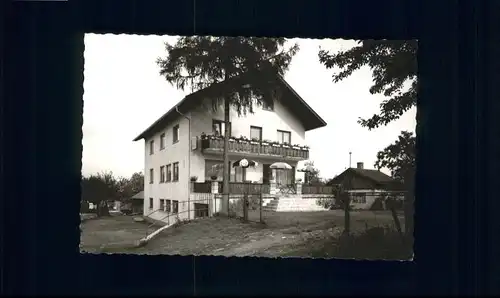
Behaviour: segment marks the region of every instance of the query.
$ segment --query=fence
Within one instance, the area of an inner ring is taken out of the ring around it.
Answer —
[[[168,225],[200,218],[204,218],[212,216],[214,212],[213,211],[217,203],[214,199],[213,194],[207,193],[198,193],[190,195],[188,200],[181,201],[161,199],[160,204],[158,209],[152,210],[146,215],[154,224],[159,223]]]
[[[229,217],[242,219],[246,221],[255,222],[264,222],[263,196],[260,192],[259,194],[251,194],[237,195],[233,194],[229,195],[228,213],[227,211]],[[220,198],[223,199],[223,195],[216,195]]]

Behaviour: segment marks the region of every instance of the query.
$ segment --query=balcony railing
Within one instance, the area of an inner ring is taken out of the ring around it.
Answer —
[[[229,152],[242,152],[240,153],[268,156],[286,157],[300,159],[309,159],[309,149],[306,147],[301,147],[282,144],[272,144],[260,141],[238,140],[230,139],[229,144]],[[202,150],[210,149],[210,150],[222,152],[224,147],[224,138],[218,138],[202,137],[201,142],[201,146]]]
[[[230,194],[270,194],[270,184],[254,183],[248,183],[230,182],[229,184]],[[206,182],[195,182],[193,186],[193,193],[211,193],[212,191],[211,187],[212,181]],[[218,184],[218,193],[223,193],[223,183],[219,181]]]

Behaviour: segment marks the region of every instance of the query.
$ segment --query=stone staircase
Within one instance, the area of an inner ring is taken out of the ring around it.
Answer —
[[[316,204],[316,199],[304,199],[299,195],[294,195],[292,196],[288,195],[274,198],[266,204],[263,204],[263,211],[272,212],[283,212],[320,211],[325,211],[328,210]]]

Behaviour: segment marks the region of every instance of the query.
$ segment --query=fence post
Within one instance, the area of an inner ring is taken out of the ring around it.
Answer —
[[[260,201],[259,199],[260,203],[259,201],[260,208],[259,210],[260,216],[260,222],[263,223],[262,213],[263,203],[263,196],[261,192],[260,197]]]
[[[190,217],[190,195],[188,195],[188,201],[187,199],[188,207],[188,220],[192,219]]]
[[[300,182],[296,182],[296,194],[301,195],[302,193],[302,183]]]

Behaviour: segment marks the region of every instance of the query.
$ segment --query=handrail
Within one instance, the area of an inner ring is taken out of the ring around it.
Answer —
[[[148,217],[156,212],[160,211],[164,211],[162,209],[158,209],[156,210],[155,210],[152,212],[146,215],[143,216]]]
[[[153,214],[159,211],[163,211],[162,209],[158,209],[156,210],[155,210],[152,212],[146,215],[144,215],[144,217],[148,217]],[[153,223],[147,226],[146,231],[146,237],[148,234],[150,226],[151,227],[155,225],[154,221]]]

